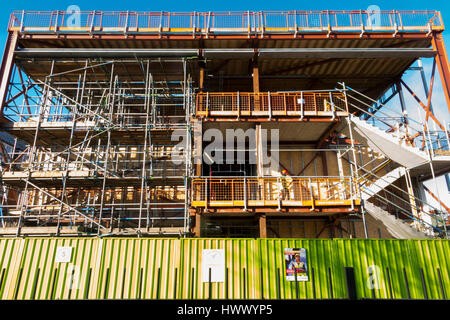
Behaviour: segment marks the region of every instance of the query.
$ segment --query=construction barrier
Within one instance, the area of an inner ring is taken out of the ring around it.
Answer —
[[[12,299],[234,299],[345,299],[352,295],[347,289],[346,275],[350,269],[355,276],[356,298],[395,299],[448,299],[450,295],[450,259],[449,254],[450,244],[449,240],[384,240],[362,239],[191,239],[85,238],[17,238],[0,240],[0,299]],[[306,250],[306,267],[307,281],[287,281],[285,255],[286,248],[302,248]],[[208,249],[224,249],[213,251],[223,255],[223,270],[215,269],[212,276],[205,257]]]

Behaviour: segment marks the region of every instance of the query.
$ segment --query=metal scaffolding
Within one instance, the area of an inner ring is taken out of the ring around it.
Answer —
[[[60,72],[54,71],[63,67],[66,62],[54,59],[46,61],[51,67],[44,80],[28,78],[18,63],[13,75],[8,100],[4,108],[4,116],[11,121],[10,133],[29,143],[25,151],[14,148],[7,153],[8,162],[2,163],[2,225],[6,228],[16,228],[16,235],[21,235],[21,228],[26,226],[55,227],[52,233],[97,234],[161,234],[184,235],[189,233],[187,185],[191,169],[189,116],[192,109],[192,80],[187,72],[185,59],[170,60],[173,80],[154,80],[150,66],[154,62],[148,59],[136,60],[107,60],[99,63],[90,59],[70,63],[83,66]],[[127,69],[138,66],[142,74],[138,76],[128,74]],[[164,61],[158,58],[157,63],[163,65]]]

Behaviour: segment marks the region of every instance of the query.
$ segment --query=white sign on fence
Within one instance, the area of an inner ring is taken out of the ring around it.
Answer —
[[[202,256],[202,272],[201,276],[202,282],[225,282],[225,254],[224,249],[203,249]],[[211,270],[211,279],[209,279],[210,276],[209,271]]]
[[[57,263],[66,263],[70,262],[72,253],[72,247],[57,247],[55,259],[56,264]]]

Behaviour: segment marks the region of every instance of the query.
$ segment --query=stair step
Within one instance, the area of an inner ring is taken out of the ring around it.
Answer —
[[[365,207],[368,213],[377,220],[382,222],[393,236],[397,238],[406,239],[426,239],[431,237],[424,233],[411,227],[408,223],[402,220],[397,218],[381,208],[376,206],[372,203],[366,202]]]
[[[406,171],[404,167],[397,167],[374,182],[370,184],[366,187],[363,187],[363,192],[362,199],[366,200],[370,198],[393,183],[400,178],[406,174]],[[364,188],[370,189],[370,194],[369,192],[365,192]]]
[[[395,135],[388,133],[369,123],[354,116],[350,116],[350,119],[354,126],[353,135],[356,140],[363,140],[359,142],[364,143],[374,150],[383,154],[398,163],[408,168],[413,168],[427,162],[428,158],[427,154],[418,148],[401,142]],[[400,147],[404,152],[398,152]]]

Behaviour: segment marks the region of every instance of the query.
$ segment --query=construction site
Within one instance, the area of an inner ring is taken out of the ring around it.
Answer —
[[[450,205],[424,185],[450,172],[450,125],[436,116],[435,108],[450,112],[450,66],[442,35],[445,29],[440,12],[431,10],[381,11],[350,10],[346,11],[220,12],[114,12],[16,11],[11,14],[0,73],[0,238],[0,299],[131,298],[300,298],[344,298],[343,261],[328,262],[322,278],[311,261],[317,277],[312,283],[280,283],[280,269],[268,269],[263,253],[268,257],[283,249],[268,246],[271,240],[289,247],[320,247],[322,257],[332,256],[325,242],[346,253],[346,243],[356,246],[370,238],[408,266],[388,271],[382,298],[449,298],[450,290],[448,253],[450,234]],[[83,290],[58,289],[54,280],[65,275],[52,270],[44,278],[45,261],[58,245],[77,247],[77,243],[85,249],[90,245],[109,267],[95,265],[94,253],[87,258],[81,252]],[[234,264],[245,250],[247,260],[258,247],[258,266],[236,269],[225,282],[203,281],[193,275],[200,248],[225,248],[228,263]],[[435,278],[424,280],[424,271],[409,271],[408,259],[428,259],[420,244],[437,249],[430,267]],[[447,105],[432,105],[433,86],[440,80]],[[160,268],[148,272],[143,256],[143,246],[150,249]],[[404,78],[405,72],[416,73],[422,91],[418,94]],[[140,266],[126,267],[120,257],[125,246]],[[357,297],[380,295],[362,286]],[[412,117],[406,111],[412,98],[418,111]],[[124,272],[120,279],[112,261],[117,258]],[[425,75],[423,63],[431,60],[431,77]],[[396,247],[408,244],[408,254]],[[393,285],[398,275],[398,293]],[[12,264],[12,256],[23,257]]]

